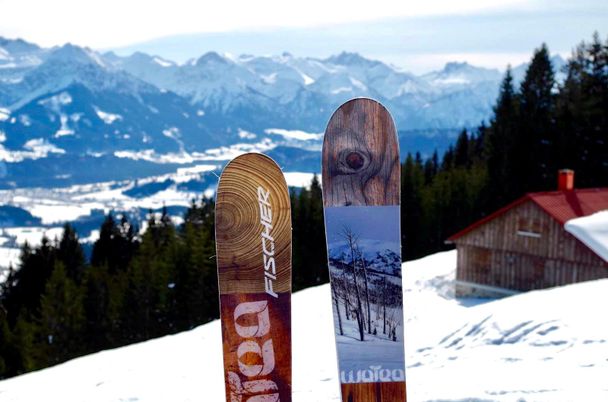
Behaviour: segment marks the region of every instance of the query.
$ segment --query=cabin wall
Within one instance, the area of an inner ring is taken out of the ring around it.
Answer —
[[[458,251],[457,281],[477,283],[494,287],[525,291],[608,277],[608,264],[579,241],[563,229],[563,227],[533,202],[528,201],[508,211],[502,215],[464,235],[455,241]],[[464,291],[462,287],[456,291],[461,295],[473,293],[470,289]]]

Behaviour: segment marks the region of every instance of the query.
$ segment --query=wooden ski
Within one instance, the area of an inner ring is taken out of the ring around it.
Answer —
[[[218,184],[216,203],[216,250],[218,270],[226,393],[226,402],[291,402],[291,223],[290,200],[285,180],[281,170],[272,159],[261,154],[249,153],[237,157],[225,167]]]
[[[325,224],[336,340],[342,398],[343,402],[401,402],[406,400],[405,364],[404,359],[400,229],[400,162],[396,130],[389,112],[379,103],[370,99],[360,98],[344,103],[331,117],[325,133],[322,156],[322,180]]]

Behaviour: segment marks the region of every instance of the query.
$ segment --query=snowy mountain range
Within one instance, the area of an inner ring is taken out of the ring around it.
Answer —
[[[606,374],[608,367],[608,337],[602,311],[592,313],[590,308],[607,297],[608,280],[600,280],[522,294],[501,299],[460,299],[454,297],[456,251],[449,251],[406,263],[403,267],[404,279],[405,351],[408,401],[537,402],[606,401],[608,397]],[[215,321],[183,333],[79,358],[57,366],[0,382],[0,395],[3,402],[57,401],[67,402],[86,401],[112,402],[125,401],[153,402],[225,401],[220,322]],[[293,402],[327,402],[340,400],[330,288],[324,285],[296,293],[292,300]]]
[[[63,185],[113,179],[123,171],[130,178],[174,171],[176,166],[191,163],[208,150],[241,144],[259,150],[275,149],[276,157],[285,161],[288,169],[318,171],[318,158],[309,152],[318,150],[325,125],[334,109],[343,102],[355,96],[373,97],[384,103],[394,115],[404,150],[432,152],[434,148],[444,149],[457,131],[464,127],[472,127],[489,118],[502,75],[501,71],[476,67],[465,63],[449,63],[440,71],[416,76],[393,66],[352,53],[343,53],[324,59],[296,57],[287,53],[273,57],[243,55],[236,57],[209,52],[182,65],[144,52],[124,57],[67,44],[61,47],[45,48],[24,41],[0,38],[0,188],[41,185],[52,186]],[[517,79],[521,79],[525,66],[514,70]],[[564,62],[557,57],[553,62],[558,69]],[[309,134],[302,136],[288,134],[294,132]]]
[[[400,245],[377,240],[365,239],[359,241],[359,248],[356,252],[355,259],[359,265],[361,261],[365,263],[367,270],[383,274],[401,277],[401,273],[400,266],[401,266]],[[341,241],[330,244],[329,249],[329,260],[335,267],[340,263],[348,264],[352,264],[351,250],[346,241]]]

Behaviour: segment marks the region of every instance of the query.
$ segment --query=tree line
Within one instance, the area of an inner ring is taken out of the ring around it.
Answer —
[[[535,50],[522,82],[516,87],[510,68],[506,71],[490,121],[481,123],[475,130],[462,130],[455,143],[440,157],[436,153],[425,160],[418,154],[408,154],[402,167],[401,181],[402,231],[403,256],[407,260],[452,247],[444,243],[447,238],[472,223],[530,192],[557,190],[557,174],[559,169],[574,169],[576,188],[608,187],[608,39],[604,42],[596,32],[589,43],[582,42],[574,50],[563,71],[565,78],[562,83],[557,81],[548,49],[544,44]]]
[[[91,259],[87,261],[75,230],[67,224],[60,239],[43,239],[39,246],[23,245],[18,265],[0,286],[0,379],[53,365],[78,356],[193,328],[218,317],[217,275],[214,257],[214,200],[203,198],[193,202],[185,214],[183,224],[176,226],[165,211],[157,216],[151,213],[143,234],[124,216],[109,214],[101,226],[99,238],[94,244]],[[546,45],[535,51],[523,82],[516,89],[510,69],[505,74],[491,120],[472,130],[463,130],[454,144],[441,157],[436,153],[424,160],[420,154],[408,154],[401,168],[402,241],[404,259],[408,260],[447,248],[445,238],[527,192],[555,189],[557,168],[574,168],[578,187],[608,186],[608,41],[602,42],[596,33],[591,42],[577,45],[565,69],[565,80],[557,84]],[[293,236],[293,290],[328,282],[326,243],[324,238],[321,188],[315,176],[309,188],[291,192]],[[368,308],[359,310],[361,330],[371,331]],[[366,313],[368,318],[367,327],[363,320]]]

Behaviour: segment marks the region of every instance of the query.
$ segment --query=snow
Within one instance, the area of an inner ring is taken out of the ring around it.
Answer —
[[[353,91],[352,87],[341,87],[331,90],[331,94],[335,95],[340,94],[346,92],[351,92]]]
[[[162,133],[165,136],[174,140],[179,138],[180,136],[180,132],[179,128],[175,127],[171,127],[171,128],[163,130]]]
[[[291,187],[299,187],[306,188],[310,186],[312,179],[314,175],[313,173],[297,172],[284,172],[284,176],[288,186]],[[318,174],[317,177],[320,184],[321,178]]]
[[[99,118],[107,124],[112,124],[114,121],[123,119],[121,115],[107,112],[103,111],[96,107],[94,107],[96,113]]]
[[[5,121],[9,119],[10,115],[11,114],[9,110],[4,108],[0,108],[0,121]]]
[[[19,260],[20,253],[20,249],[16,248],[4,247],[0,247],[0,282],[1,284],[4,280],[2,271],[7,269],[11,266],[16,267]]]
[[[196,165],[196,166],[185,168],[178,168],[176,172],[178,176],[173,179],[177,182],[182,182],[187,181],[197,176],[201,173],[213,171],[218,169],[221,167],[218,165]]]
[[[11,162],[20,162],[27,159],[33,159],[46,158],[51,153],[64,154],[66,151],[49,142],[45,139],[39,138],[27,141],[23,146],[25,150],[19,151],[15,151],[7,150],[4,146],[0,145],[0,161]]]
[[[205,152],[194,152],[190,153],[186,152],[159,154],[155,151],[151,149],[136,151],[127,150],[114,152],[114,156],[121,158],[126,158],[134,160],[143,160],[155,163],[164,163],[187,164],[199,161],[228,161],[244,153],[251,152],[264,152],[272,149],[277,146],[268,139],[263,139],[262,141],[253,144],[241,143],[206,150]]]
[[[457,253],[449,251],[404,264],[405,335],[408,401],[508,401],[529,402],[608,401],[608,333],[603,311],[592,307],[605,305],[608,292],[608,279],[527,293],[499,300],[455,299],[452,293]],[[222,365],[221,330],[218,320],[187,332],[79,358],[57,366],[0,382],[0,393],[3,402],[47,401],[151,402],[210,401],[225,401]],[[329,286],[324,285],[296,293],[293,297],[293,402],[336,402],[340,400]]]
[[[61,106],[63,106],[71,104],[73,100],[71,96],[68,92],[64,91],[58,94],[42,100],[38,102],[41,105],[50,107],[54,111],[59,111]]]
[[[99,239],[100,235],[100,230],[96,230],[98,229],[91,231],[89,236],[85,238],[80,238],[80,240],[81,242],[93,244],[94,243]]]
[[[254,139],[257,137],[254,133],[238,128],[238,137],[242,139]]]
[[[68,120],[68,116],[64,114],[60,114],[60,120],[61,124],[60,128],[54,135],[55,138],[57,138],[65,136],[70,136],[75,134],[74,130],[70,129],[67,124],[69,119]]]
[[[304,81],[304,85],[307,86],[312,84],[316,81],[313,78],[308,75],[304,73],[300,72],[301,76]]]
[[[261,75],[260,77],[263,82],[270,85],[275,84],[277,80],[277,74],[279,73],[274,72],[273,73],[266,75]]]
[[[573,219],[565,223],[565,230],[582,242],[608,263],[608,210],[595,213],[591,215]]]
[[[441,79],[437,79],[431,82],[434,84],[437,85],[466,85],[471,83],[468,79],[461,77],[448,77],[450,78]]]
[[[23,114],[19,115],[19,121],[23,126],[28,127],[32,125],[31,118],[26,114]]]
[[[162,67],[166,67],[165,68],[173,66],[173,63],[169,61],[163,59],[159,57],[154,57],[153,60],[154,62]]]
[[[314,140],[319,140],[323,137],[323,133],[310,133],[299,130],[290,130],[275,128],[270,128],[263,131],[270,135],[279,135],[287,139],[294,139],[303,141]]]
[[[26,242],[32,246],[37,246],[41,244],[41,241],[44,235],[50,240],[54,240],[56,238],[60,238],[63,232],[63,227],[57,227],[46,228],[38,227],[14,227],[12,228],[7,228],[3,229],[6,235],[15,238],[16,243],[20,245],[24,244]]]
[[[45,202],[45,200],[40,200],[38,204],[36,204],[28,210],[33,216],[41,218],[43,224],[47,225],[50,224],[59,223],[77,220],[78,218],[89,215],[92,209],[103,209],[103,204],[92,205],[88,204],[76,205],[78,204],[65,205]]]

